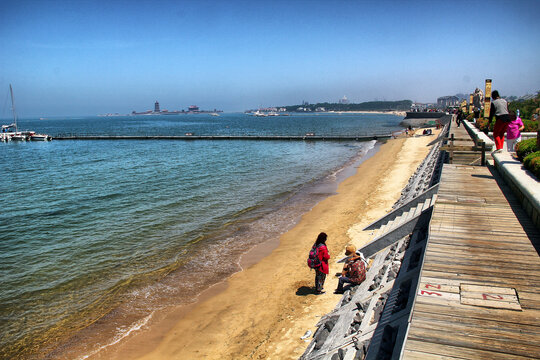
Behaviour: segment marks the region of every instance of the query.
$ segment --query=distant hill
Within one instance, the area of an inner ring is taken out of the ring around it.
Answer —
[[[383,111],[390,110],[409,111],[412,105],[412,100],[401,100],[399,101],[374,101],[359,103],[332,103],[324,102],[326,103],[308,104],[298,105],[282,106],[289,112],[293,112],[297,111],[302,112],[309,111]]]

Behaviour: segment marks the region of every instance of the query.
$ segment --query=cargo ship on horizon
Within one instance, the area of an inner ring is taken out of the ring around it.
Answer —
[[[224,111],[215,109],[213,110],[201,110],[197,105],[193,105],[189,106],[187,111],[183,109],[181,110],[169,111],[165,109],[160,111],[160,106],[157,100],[154,105],[154,110],[148,110],[144,112],[136,112],[135,110],[129,115],[168,115],[191,114],[214,114],[221,113]]]

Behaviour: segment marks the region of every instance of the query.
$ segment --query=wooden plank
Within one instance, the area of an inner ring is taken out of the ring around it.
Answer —
[[[484,324],[472,322],[457,322],[452,319],[444,319],[432,317],[430,318],[419,318],[414,320],[416,326],[426,329],[436,329],[442,331],[446,331],[450,333],[455,333],[465,337],[469,337],[479,339],[487,339],[498,340],[523,346],[540,347],[539,343],[540,338],[537,334],[523,333],[514,331],[514,329],[510,330],[497,326],[497,322],[492,322],[490,326],[485,326]]]
[[[530,252],[535,249],[530,242],[525,242],[518,238],[513,237],[514,245],[511,249],[508,246],[508,238],[505,240],[503,236],[495,235],[489,240],[490,233],[479,233],[479,232],[464,234],[457,228],[453,236],[445,236],[444,230],[431,239],[430,239],[433,246],[443,244],[457,246],[467,246],[473,248],[482,248],[493,249],[496,247],[500,249],[505,249],[512,251]],[[467,250],[465,249],[457,248],[460,250]]]
[[[457,293],[445,292],[434,289],[419,289],[417,293],[418,296],[425,297],[441,299],[452,301],[460,301],[460,295]]]
[[[500,252],[496,252],[489,254],[482,254],[484,249],[456,246],[453,251],[449,249],[432,246],[427,250],[426,257],[435,259],[442,258],[451,258],[457,261],[471,261],[478,258],[483,255],[487,258],[496,263],[500,261],[501,262],[512,263],[521,266],[529,264],[537,265],[535,257],[525,255],[529,253],[524,251],[520,252],[514,252],[506,254],[500,254]],[[540,266],[540,262],[538,262],[538,266]]]
[[[539,303],[540,303],[540,289],[538,288],[534,288],[532,289],[520,290],[518,293],[521,302],[523,300],[529,301],[533,301]]]
[[[514,295],[515,298],[516,293],[515,289],[511,288],[485,286],[483,286],[472,284],[468,284],[462,283],[460,286],[461,292],[470,292],[475,293],[490,292],[498,294],[510,295]]]
[[[502,360],[518,360],[531,359],[527,357],[505,353],[494,352],[464,347],[460,347],[448,345],[442,345],[430,342],[426,342],[409,339],[406,344],[407,350],[405,350],[403,359],[431,359],[427,356],[437,356],[433,359],[451,359],[455,358],[460,359],[479,359]],[[416,357],[418,354],[426,355],[426,357]],[[413,358],[408,355],[413,353],[414,353]]]
[[[526,336],[532,339],[536,342],[540,342],[540,327],[527,324],[523,324],[514,322],[507,322],[501,321],[501,316],[506,313],[519,314],[523,313],[515,312],[508,310],[495,310],[495,312],[499,314],[498,318],[494,317],[490,319],[487,319],[477,315],[476,308],[466,312],[459,312],[460,317],[450,313],[437,311],[427,312],[420,312],[416,314],[419,320],[424,319],[442,322],[449,322],[469,327],[474,326],[483,331],[484,328],[490,331],[496,330],[497,331],[515,335],[516,332],[520,334],[516,336]],[[489,311],[489,309],[481,309],[485,310]]]
[[[523,280],[525,280],[540,287],[540,279],[529,279],[523,276],[523,269],[505,266],[506,267],[493,267],[489,268],[481,266],[476,266],[473,264],[469,265],[464,265],[459,267],[459,273],[480,275],[485,277],[498,276],[505,278],[514,279],[518,283]],[[431,270],[443,272],[456,272],[457,269],[455,265],[451,264],[446,264],[442,262],[436,262],[431,259],[431,262],[424,264],[424,270]]]
[[[442,277],[432,277],[422,274],[421,278],[423,283],[424,282],[432,282],[447,285],[456,286],[460,287],[460,282],[456,280],[446,278]]]
[[[424,304],[437,305],[442,307],[449,306],[457,306],[461,305],[459,296],[450,297],[450,296],[446,297],[438,296],[435,294],[430,295],[426,293],[425,296],[417,296],[415,302],[416,300],[415,307],[417,302],[419,304]]]
[[[483,292],[465,292],[461,291],[460,294],[461,298],[468,298],[482,300],[499,300],[505,302],[518,302],[518,298],[517,295],[501,294],[500,293],[487,291]]]
[[[454,145],[453,145],[446,145],[439,148],[443,151],[452,151],[456,152],[461,151],[459,152],[470,151],[477,152],[483,150],[479,147],[475,146]]]
[[[467,246],[456,246],[456,250],[455,254],[445,249],[442,251],[436,247],[429,247],[427,250],[426,256],[435,261],[444,262],[445,258],[449,263],[454,264],[458,263],[470,264],[474,263],[478,266],[484,266],[488,268],[501,267],[506,267],[523,269],[530,273],[534,271],[540,271],[540,261],[536,261],[531,257],[527,258],[528,261],[523,261],[519,255],[513,257],[511,256],[505,256],[505,254],[483,254],[483,249],[479,249],[475,247],[471,248]]]
[[[513,286],[519,289],[520,288],[538,288],[540,285],[536,279],[530,279],[530,277],[523,277],[520,279],[505,277],[492,277],[487,280],[485,276],[472,273],[456,273],[455,268],[454,271],[442,271],[439,269],[431,270],[424,267],[422,273],[431,277],[446,277],[450,279],[463,281],[468,283],[473,282],[488,283],[497,286]]]
[[[521,306],[524,311],[536,310],[540,310],[540,301],[530,297],[523,296],[524,293],[520,292],[519,293],[519,299]]]
[[[529,247],[520,249],[515,248],[509,249],[503,255],[499,250],[491,248],[485,248],[479,249],[475,247],[466,247],[456,246],[457,244],[445,242],[441,237],[440,242],[434,242],[432,237],[430,239],[427,251],[431,254],[439,254],[447,256],[451,255],[456,256],[464,256],[468,257],[481,255],[493,257],[505,257],[511,258],[515,261],[533,262],[540,261],[537,254],[532,254]]]
[[[487,258],[476,257],[476,261],[474,256],[470,257],[458,256],[450,257],[452,256],[441,256],[429,252],[425,255],[425,259],[429,261],[433,264],[441,264],[455,267],[457,269],[464,269],[468,267],[472,267],[481,268],[486,271],[498,271],[519,272],[540,273],[540,264],[532,263],[528,264],[525,262],[517,262],[507,258],[503,259],[491,258],[493,257]]]
[[[522,311],[521,307],[519,303],[502,301],[503,300],[496,297],[499,295],[494,295],[493,300],[485,299],[478,299],[467,297],[461,297],[461,303],[463,304],[470,305],[487,307],[492,308],[500,308],[514,310],[518,311]]]
[[[505,271],[483,271],[480,269],[475,269],[471,267],[467,269],[460,269],[458,273],[456,272],[456,268],[451,266],[441,270],[441,265],[434,266],[428,263],[424,265],[423,271],[433,271],[438,274],[445,273],[451,278],[457,279],[461,278],[467,281],[470,279],[482,281],[482,279],[491,278],[485,282],[494,286],[512,286],[529,288],[527,287],[536,287],[540,286],[540,279],[532,279],[529,277],[520,277],[519,271],[512,274]]]
[[[540,329],[540,311],[536,310],[530,310],[519,312],[503,309],[494,309],[478,307],[474,307],[469,305],[463,305],[459,303],[448,304],[444,304],[445,306],[431,302],[425,302],[418,298],[413,311],[415,315],[423,316],[424,313],[431,314],[454,316],[457,320],[461,318],[469,318],[498,321],[502,326],[506,327],[517,326],[517,327],[530,326]]]
[[[480,251],[483,249],[490,249],[505,250],[509,247],[502,241],[497,241],[497,239],[489,240],[474,240],[474,241],[458,238],[457,237],[451,238],[447,237],[445,242],[445,238],[438,237],[430,240],[431,245],[433,239],[433,245],[439,245],[439,241],[443,242],[444,241],[446,245],[451,245],[456,246],[458,250],[467,250],[467,246],[472,252],[476,248]],[[531,246],[521,244],[517,244],[509,251],[531,252],[534,248]],[[430,251],[430,247],[428,247],[428,251]]]
[[[435,326],[424,326],[424,324],[415,323],[414,318],[408,336],[409,339],[438,343],[438,344],[464,347],[481,350],[498,352],[535,358],[540,354],[540,347],[529,344],[525,346],[512,340],[497,338],[495,339],[483,337],[481,335],[467,332],[463,333],[455,331],[450,331],[446,329],[441,329]]]
[[[429,282],[423,281],[422,281],[419,286],[419,290],[434,291],[438,291],[450,293],[459,293],[460,289],[459,284],[457,285],[450,285],[442,284],[438,282],[428,281]]]
[[[462,359],[462,358],[450,356],[446,356],[442,357],[440,355],[430,354],[429,353],[421,352],[406,350],[404,353],[403,357],[404,359],[415,360],[445,360]]]

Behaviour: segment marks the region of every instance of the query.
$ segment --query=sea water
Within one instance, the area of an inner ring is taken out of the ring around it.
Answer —
[[[276,239],[295,224],[300,216],[331,193],[341,170],[365,157],[376,146],[375,142],[247,141],[110,140],[80,141],[56,141],[1,144],[0,187],[2,191],[2,209],[0,216],[0,358],[40,358],[60,354],[73,343],[84,344],[84,353],[92,354],[143,327],[156,310],[193,302],[202,291],[240,269],[240,257],[255,245]],[[21,119],[18,127],[56,136],[66,134],[139,135],[182,135],[188,132],[198,135],[301,135],[309,132],[322,135],[348,135],[387,134],[399,129],[400,116],[372,114],[304,114],[285,117],[259,118],[243,114],[223,114],[218,117],[205,114],[188,115],[61,118],[40,120]]]

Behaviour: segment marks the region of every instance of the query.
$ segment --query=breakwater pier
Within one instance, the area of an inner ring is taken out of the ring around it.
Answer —
[[[393,137],[393,134],[354,135],[313,135],[309,134],[303,135],[182,135],[178,136],[146,135],[125,136],[119,135],[70,135],[60,135],[52,137],[55,140],[182,140],[186,141],[203,140],[251,140],[284,141],[288,140],[295,141],[364,141],[389,139]]]

